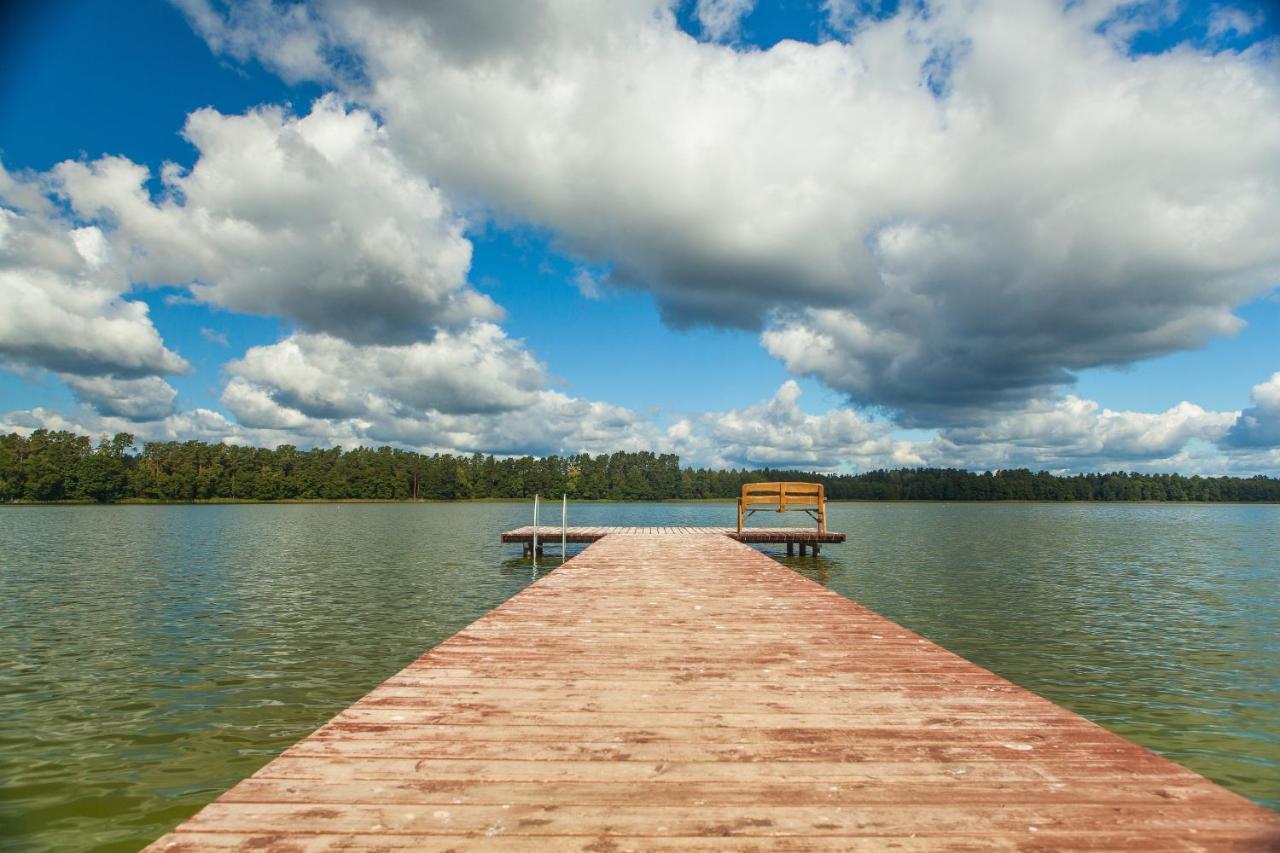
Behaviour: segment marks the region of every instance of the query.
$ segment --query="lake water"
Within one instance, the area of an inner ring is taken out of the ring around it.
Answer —
[[[160,835],[435,644],[528,585],[535,573],[516,547],[499,545],[497,533],[529,522],[528,504],[330,505],[55,507],[0,510],[0,848],[134,850]],[[983,665],[1272,808],[1280,808],[1280,506],[1073,504],[863,504],[831,504],[829,527],[850,534],[846,545],[825,547],[821,558],[780,558],[785,564]],[[571,524],[731,524],[735,512],[730,504],[596,504],[570,506]]]

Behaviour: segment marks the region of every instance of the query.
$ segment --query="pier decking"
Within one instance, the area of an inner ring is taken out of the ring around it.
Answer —
[[[440,850],[685,850],[1008,849],[1274,850],[1280,847],[1280,817],[991,673],[797,574],[717,530],[608,534],[561,567],[426,654],[148,849],[172,851],[237,847],[270,850],[395,849]]]
[[[812,548],[815,555],[820,553],[821,545],[845,542],[845,533],[818,530],[812,527],[743,528],[740,533],[735,527],[712,527],[708,526],[690,527],[653,527],[599,526],[595,527],[569,527],[564,529],[564,541],[569,544],[595,543],[609,534],[638,535],[675,535],[720,534],[748,544],[786,544],[788,554],[793,554],[797,545],[802,556],[808,548]],[[501,542],[523,544],[527,554],[535,539],[533,526],[525,526],[501,534]],[[558,547],[561,540],[562,527],[539,525],[537,529],[537,542]]]

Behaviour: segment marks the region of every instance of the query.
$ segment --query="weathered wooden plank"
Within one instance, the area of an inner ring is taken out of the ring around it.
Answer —
[[[532,694],[582,690],[612,692],[626,690],[702,693],[703,688],[679,677],[592,678],[583,676],[547,676],[531,679],[525,671],[511,666],[501,680],[501,687],[526,690]],[[475,672],[425,665],[409,668],[387,680],[377,696],[394,696],[398,690],[410,691],[410,695],[420,695],[423,690],[459,690],[473,688],[493,689],[495,679]],[[814,697],[815,702],[825,702],[825,697],[847,695],[848,684],[830,674],[795,678],[795,685],[784,686],[761,678],[757,673],[721,672],[707,674],[704,680],[715,680],[721,689],[791,694],[795,692]],[[889,668],[863,669],[858,672],[859,682],[873,688],[910,687],[940,685],[958,688],[974,685],[1001,684],[997,676],[984,677],[958,667],[935,669],[923,673],[902,672]]]
[[[390,730],[385,726],[331,726],[316,734],[317,738],[342,741],[400,741],[429,742],[458,740],[647,745],[714,745],[758,746],[753,754],[763,756],[771,744],[777,752],[793,752],[799,747],[843,748],[865,754],[870,750],[901,750],[924,747],[955,752],[967,750],[1000,756],[1000,749],[1023,752],[1061,750],[1070,730],[1051,740],[1043,735],[1041,727],[1031,724],[1018,727],[997,726],[985,731],[923,732],[909,731],[911,725],[875,728],[843,729],[782,728],[764,731],[758,728],[682,728],[629,729],[598,726],[559,726],[550,721],[543,725],[506,726],[498,725],[424,725]],[[1111,748],[1114,742],[1100,736],[1073,740],[1072,747],[1092,743]]]
[[[419,805],[520,805],[673,807],[712,802],[719,805],[750,806],[765,803],[793,806],[909,806],[925,802],[944,802],[953,807],[969,804],[986,806],[1087,804],[1102,805],[1146,805],[1175,810],[1175,804],[1199,801],[1213,804],[1214,794],[1193,781],[1169,782],[1156,789],[1117,789],[1113,782],[1077,781],[1070,785],[1040,780],[985,782],[954,778],[943,781],[925,782],[899,779],[891,786],[874,779],[830,781],[727,780],[692,782],[652,779],[647,784],[589,779],[566,781],[473,781],[414,777],[385,780],[308,778],[276,778],[259,775],[236,786],[222,801],[226,803],[311,803]]]
[[[656,853],[699,853],[707,851],[773,850],[800,853],[850,850],[849,839],[811,836],[744,840],[740,837],[664,837],[619,835],[528,837],[517,838],[375,834],[319,834],[182,832],[166,849],[179,853],[183,851],[231,849],[265,850],[269,853],[326,853],[330,851],[366,851],[411,850],[444,853],[527,851],[583,851],[587,853],[641,851]],[[1096,850],[1153,851],[1164,853],[1218,849],[1249,849],[1235,845],[1235,834],[1203,833],[1185,839],[1175,833],[1077,832],[1042,831],[1018,837],[924,834],[908,837],[867,837],[858,839],[857,850],[930,851]]]
[[[598,541],[536,584],[422,657],[154,845],[153,849],[689,850],[1000,849],[1264,850],[1280,846],[1280,817],[940,648],[917,635],[805,579],[725,535],[677,528],[585,528],[578,533]]]
[[[1184,830],[1194,814],[1195,828],[1204,831],[1238,831],[1243,839],[1263,840],[1271,822],[1261,811],[1215,804],[1213,809],[1197,803],[1163,806],[1124,804],[1020,804],[988,805],[932,803],[927,805],[797,806],[758,803],[749,805],[690,803],[674,807],[633,805],[623,808],[558,803],[482,805],[450,804],[440,809],[431,804],[336,803],[317,800],[300,803],[240,802],[224,799],[209,805],[187,824],[192,830],[258,832],[305,826],[316,832],[416,833],[428,836],[451,835],[560,836],[573,835],[730,836],[761,838],[792,835],[859,837],[908,836],[921,833],[1025,835],[1030,830],[1081,830],[1091,827],[1150,833]]]
[[[374,737],[314,738],[298,746],[296,754],[318,755],[344,751],[348,754],[430,758],[520,759],[530,761],[569,759],[600,761],[675,762],[687,761],[772,762],[838,761],[853,763],[889,761],[913,761],[947,763],[975,761],[1018,763],[1136,759],[1130,746],[1111,744],[1081,744],[1075,747],[1042,748],[1033,754],[1003,744],[953,745],[881,742],[845,746],[799,743],[620,743],[608,741],[553,740],[493,741],[484,739],[482,730],[461,741],[432,741],[407,730],[401,738],[388,737],[386,731]]]
[[[744,840],[736,837],[666,837],[610,835],[576,837],[518,838],[376,834],[308,834],[277,832],[241,833],[183,831],[172,836],[165,849],[177,853],[186,851],[242,849],[261,850],[271,853],[327,853],[331,851],[366,851],[411,850],[439,853],[530,851],[583,851],[590,853],[605,851],[651,851],[655,853],[694,853],[743,849]],[[1136,833],[1098,833],[1082,834],[1042,833],[1021,844],[1012,839],[983,836],[924,836],[904,838],[859,839],[858,850],[926,851],[931,850],[966,851],[1061,850],[1203,851],[1206,847],[1169,836],[1149,836]],[[849,850],[849,839],[812,837],[769,838],[767,849],[792,853],[810,853]],[[759,839],[752,839],[751,849],[763,849]],[[1201,835],[1211,845],[1215,837]]]
[[[415,759],[392,754],[385,757],[351,754],[358,744],[323,744],[312,750],[300,745],[260,770],[254,778],[345,780],[398,780],[421,779],[467,781],[687,782],[723,784],[758,781],[843,783],[854,784],[1027,782],[1051,784],[1111,784],[1141,778],[1152,783],[1151,790],[1178,784],[1202,786],[1201,780],[1189,771],[1154,759],[1142,764],[1128,759],[1019,762],[864,761],[855,763],[820,760],[784,762],[754,761],[614,761],[481,759]],[[1142,788],[1137,794],[1144,797],[1148,789]],[[1127,788],[1116,788],[1118,797]]]

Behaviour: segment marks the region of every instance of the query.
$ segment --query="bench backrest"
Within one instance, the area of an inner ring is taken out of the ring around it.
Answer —
[[[766,505],[759,508],[775,508],[778,512],[793,509],[800,510],[821,507],[824,502],[824,488],[821,484],[797,482],[771,482],[767,483],[750,483],[743,486],[739,502],[742,507]]]

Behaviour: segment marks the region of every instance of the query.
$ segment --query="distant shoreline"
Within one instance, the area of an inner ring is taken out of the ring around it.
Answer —
[[[273,449],[200,442],[146,442],[141,453],[133,453],[134,437],[126,432],[98,442],[73,432],[36,430],[29,435],[0,435],[0,501],[130,503],[251,503],[528,501],[536,492],[553,501],[564,492],[579,496],[576,501],[704,502],[736,500],[744,486],[759,482],[805,482],[821,484],[829,500],[865,502],[1156,502],[1161,503],[1280,502],[1280,478],[1137,473],[1121,471],[1063,474],[1019,468],[979,472],[956,468],[899,468],[840,474],[785,468],[683,468],[677,454],[636,451],[546,457],[430,454],[390,447],[300,450],[286,444]]]

